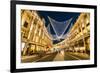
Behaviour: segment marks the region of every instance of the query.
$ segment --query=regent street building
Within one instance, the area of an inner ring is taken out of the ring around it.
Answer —
[[[65,40],[55,45],[56,46],[58,46],[62,47],[67,51],[73,52],[84,53],[88,53],[86,54],[90,55],[90,14],[88,13],[81,13],[77,20],[73,26],[70,30],[68,34],[68,35]]]
[[[44,19],[38,15],[39,14],[35,11],[27,10],[21,10],[21,35],[22,49],[21,48],[22,53],[21,51],[22,56],[29,55],[33,55],[31,54],[37,53],[42,51],[43,53],[47,51],[51,48],[53,44],[52,43],[52,38],[50,34],[48,33],[46,28],[45,25]]]

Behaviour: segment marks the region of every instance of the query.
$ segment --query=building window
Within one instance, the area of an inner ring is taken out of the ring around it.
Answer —
[[[34,23],[36,25],[38,20],[39,19],[35,18]]]
[[[87,14],[85,14],[84,17],[85,20],[87,18]]]
[[[89,26],[91,24],[89,23],[86,25]]]
[[[28,24],[25,20],[24,27],[26,27],[27,29],[28,25]]]

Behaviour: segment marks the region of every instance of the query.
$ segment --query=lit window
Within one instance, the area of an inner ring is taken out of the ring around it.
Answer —
[[[25,20],[24,27],[26,27],[27,29],[28,25],[28,24]]]

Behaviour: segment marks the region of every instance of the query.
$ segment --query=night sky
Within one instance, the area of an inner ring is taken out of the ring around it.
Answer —
[[[68,20],[68,19],[72,18],[74,19],[70,22],[73,24],[77,21],[76,20],[80,14],[81,13],[69,12],[62,12],[48,11],[37,11],[40,17],[44,18],[45,20],[45,24],[46,22],[45,26],[47,27],[50,22],[48,18],[48,16],[54,19],[55,20],[60,22],[61,20],[61,22],[64,21]],[[51,30],[51,33],[54,34],[55,34],[54,29],[53,31],[52,26],[50,26]],[[68,31],[70,27],[70,25],[67,30],[66,30],[64,34],[66,34]]]

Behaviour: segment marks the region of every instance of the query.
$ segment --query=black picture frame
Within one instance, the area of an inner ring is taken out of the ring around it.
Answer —
[[[10,25],[11,23],[10,28],[11,26],[10,34],[11,32],[10,39],[10,44],[11,50],[10,53],[11,51],[10,58],[11,56],[10,66],[11,64],[10,68],[11,70],[9,71],[14,72],[22,72],[37,71],[41,71],[50,70],[54,70],[69,69],[73,69],[86,68],[97,67],[97,6],[93,5],[85,5],[73,4],[69,4],[55,3],[40,2],[28,1],[11,1],[11,7],[10,5],[11,9],[11,15],[10,13],[11,17],[10,21],[11,19],[10,23],[11,21]],[[17,31],[16,26],[16,5],[19,5],[17,4],[22,5],[35,5],[48,6],[61,7],[65,7],[78,8],[82,8],[93,9],[94,11],[94,49],[95,47],[94,54],[94,64],[84,65],[80,65],[66,66],[48,67],[33,68],[18,69],[16,69],[16,29]]]

